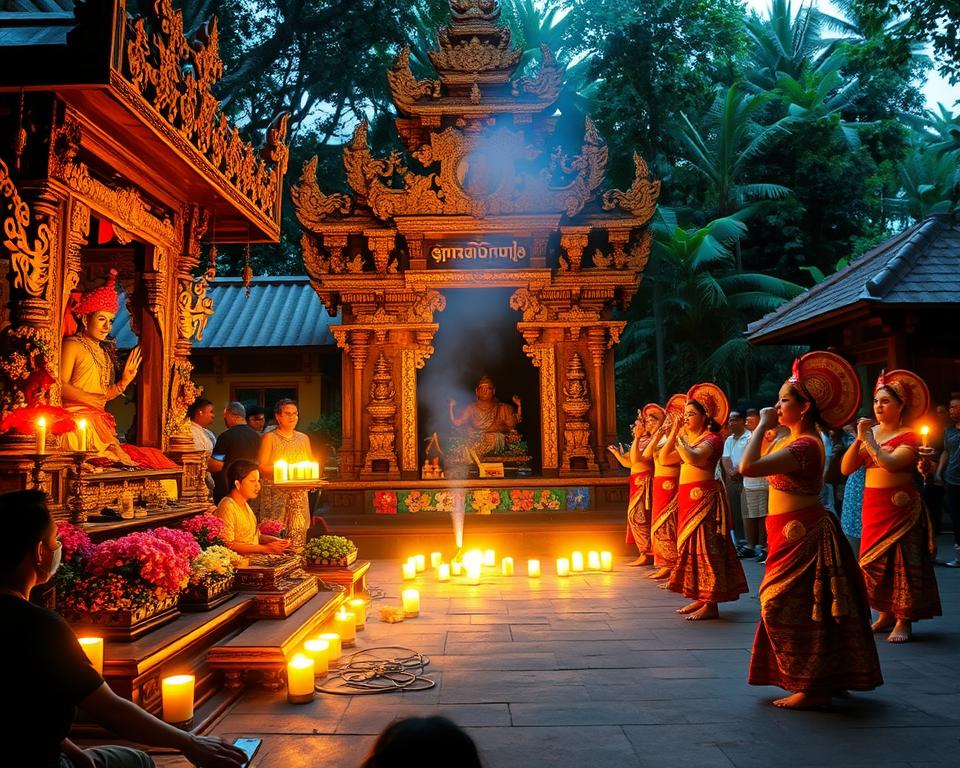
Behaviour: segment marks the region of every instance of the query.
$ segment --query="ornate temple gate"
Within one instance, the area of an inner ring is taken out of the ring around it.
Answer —
[[[511,288],[510,307],[518,313],[516,329],[539,376],[541,477],[598,484],[609,470],[604,446],[615,441],[614,346],[625,324],[612,318],[614,308],[626,308],[637,290],[651,247],[647,225],[655,209],[660,182],[651,180],[643,160],[635,156],[636,177],[631,189],[602,191],[608,149],[587,117],[569,149],[557,134],[556,104],[563,81],[563,69],[544,46],[541,66],[533,76],[514,77],[522,52],[510,46],[510,31],[497,24],[501,8],[491,0],[450,0],[452,22],[438,31],[439,50],[429,53],[439,79],[419,81],[409,67],[409,50],[402,51],[387,76],[398,112],[397,131],[406,151],[375,157],[367,141],[367,124],[360,124],[342,154],[350,192],[325,194],[316,179],[317,158],[307,163],[292,196],[301,225],[304,262],[314,288],[332,316],[342,312],[342,324],[333,331],[343,354],[343,438],[339,481],[332,483],[328,496],[336,509],[368,510],[374,489],[437,488],[461,484],[420,480],[423,438],[417,427],[417,371],[427,364],[446,304],[460,288]]]

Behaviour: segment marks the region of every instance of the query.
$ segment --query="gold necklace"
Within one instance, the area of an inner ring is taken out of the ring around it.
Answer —
[[[92,359],[98,370],[98,375],[101,388],[101,392],[105,394],[111,383],[111,375],[110,364],[106,352],[99,343],[92,340],[84,335],[80,335],[79,338],[81,343],[90,354]]]

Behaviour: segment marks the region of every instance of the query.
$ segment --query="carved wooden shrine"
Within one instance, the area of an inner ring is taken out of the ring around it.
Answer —
[[[625,324],[612,318],[614,308],[626,308],[637,290],[650,252],[649,224],[660,191],[641,157],[635,156],[636,178],[629,190],[603,189],[608,150],[589,117],[577,129],[574,149],[562,144],[557,107],[565,72],[545,46],[537,73],[516,77],[522,51],[510,45],[510,31],[498,24],[499,4],[490,0],[450,0],[452,21],[438,32],[439,50],[429,53],[438,79],[420,81],[411,70],[409,50],[403,50],[386,76],[399,114],[395,124],[403,148],[378,157],[369,147],[367,124],[358,125],[342,156],[350,191],[325,193],[317,181],[317,158],[307,163],[291,195],[302,227],[303,259],[314,288],[331,315],[342,312],[342,324],[333,331],[343,353],[343,441],[339,482],[332,483],[327,497],[345,508],[358,505],[349,494],[361,488],[413,487],[402,482],[419,480],[426,438],[420,413],[425,404],[417,384],[431,368],[435,339],[453,305],[469,292],[500,290],[502,308],[514,311],[508,333],[522,336],[523,365],[536,368],[539,429],[534,473],[544,478],[592,478],[607,470],[605,445],[615,441],[614,346]],[[463,337],[461,364],[470,361],[473,340]],[[453,483],[430,480],[417,486],[439,487]],[[499,381],[502,394],[509,395],[510,381]]]

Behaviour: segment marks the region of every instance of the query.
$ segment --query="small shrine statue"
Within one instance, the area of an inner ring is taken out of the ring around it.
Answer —
[[[481,457],[504,454],[509,446],[518,444],[521,439],[517,426],[522,420],[521,399],[515,395],[511,398],[517,409],[498,401],[495,396],[495,387],[490,376],[482,376],[475,390],[476,402],[466,406],[460,416],[456,416],[454,410],[456,403],[452,398],[449,402],[449,414],[451,422],[456,429],[467,428],[470,432],[470,448]]]
[[[117,271],[111,269],[106,283],[81,295],[78,302],[71,310],[79,322],[78,332],[63,339],[60,368],[62,403],[74,416],[75,420],[86,419],[88,425],[87,448],[119,464],[138,465],[118,443],[116,423],[113,416],[106,411],[106,404],[124,393],[137,375],[141,362],[140,347],[135,347],[130,354],[118,380],[113,357],[104,345],[118,309],[119,300],[116,288]],[[64,435],[65,447],[70,450],[79,450],[81,436],[76,431]]]

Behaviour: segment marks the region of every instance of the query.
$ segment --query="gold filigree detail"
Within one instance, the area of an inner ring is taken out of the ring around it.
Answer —
[[[662,483],[662,488],[665,490],[670,491],[674,489],[677,485],[671,480],[667,480]]]
[[[396,454],[394,448],[396,440],[394,418],[396,413],[395,392],[393,381],[392,367],[381,349],[376,362],[369,389],[369,396],[365,409],[370,417],[370,422],[367,432],[368,443],[363,472],[374,473],[374,462],[386,462],[388,472],[397,472]]]
[[[196,336],[197,341],[202,341],[202,335],[208,320],[214,311],[213,300],[206,295],[207,287],[207,281],[203,278],[192,281],[180,281],[178,296],[179,323],[178,328],[180,335],[183,339],[190,340]]]
[[[558,98],[563,84],[564,67],[559,65],[553,53],[547,45],[541,44],[542,65],[536,75],[532,77],[521,77],[514,81],[512,88],[512,95],[516,97],[522,94],[532,95],[540,100],[551,103]]]
[[[641,224],[645,223],[651,219],[655,210],[660,191],[661,180],[651,181],[649,169],[641,156],[635,152],[633,156],[635,169],[635,178],[632,186],[625,192],[615,189],[604,192],[602,204],[604,210],[613,210],[618,207],[641,220]]]
[[[434,312],[442,312],[446,306],[446,298],[438,291],[434,289],[429,289],[418,294],[416,299],[407,312],[407,322],[425,322],[432,323]]]
[[[558,443],[558,410],[556,396],[556,359],[553,344],[524,344],[523,350],[540,372],[541,424],[543,469],[558,469],[559,462]]]
[[[388,83],[396,103],[401,104],[408,104],[424,98],[431,98],[435,99],[441,97],[441,83],[437,80],[417,80],[409,66],[410,49],[407,45],[397,57],[387,75]]]
[[[792,543],[801,540],[806,534],[806,527],[798,520],[792,520],[783,527],[782,532],[784,537],[787,541]]]
[[[573,460],[578,458],[583,459],[586,465],[586,470],[592,472],[598,471],[594,455],[590,445],[591,428],[586,416],[592,405],[586,373],[580,353],[574,352],[568,360],[565,375],[565,382],[563,388],[564,401],[562,405],[565,421],[563,430],[565,442],[562,459],[562,467],[566,470],[574,470]]]
[[[292,185],[290,192],[297,216],[303,226],[315,232],[323,221],[334,214],[349,215],[353,209],[353,200],[351,196],[340,193],[325,195],[320,189],[317,177],[318,156],[314,155],[303,167],[299,185]]]
[[[0,158],[0,195],[4,200],[2,223],[2,244],[9,254],[13,289],[22,291],[29,297],[45,298],[50,275],[50,260],[54,231],[49,221],[42,219],[35,226],[31,235],[31,208],[22,198],[10,175],[7,165]]]
[[[513,293],[509,300],[509,306],[513,309],[522,313],[523,322],[544,321],[549,321],[551,318],[549,308],[542,303],[537,293],[535,293],[526,288],[520,288]]]
[[[898,491],[892,495],[891,500],[895,507],[905,507],[911,505],[913,501],[913,497],[909,492],[903,491]]]
[[[699,500],[703,497],[704,493],[704,489],[701,487],[695,487],[690,490],[689,494],[689,498],[695,501]]]
[[[483,37],[475,36],[465,39],[458,39],[451,27],[442,27],[437,36],[442,50],[427,53],[434,67],[444,80],[455,80],[450,75],[457,73],[471,73],[512,71],[519,63],[522,55],[520,48],[510,48],[511,35],[509,29],[502,27],[495,27]]]

